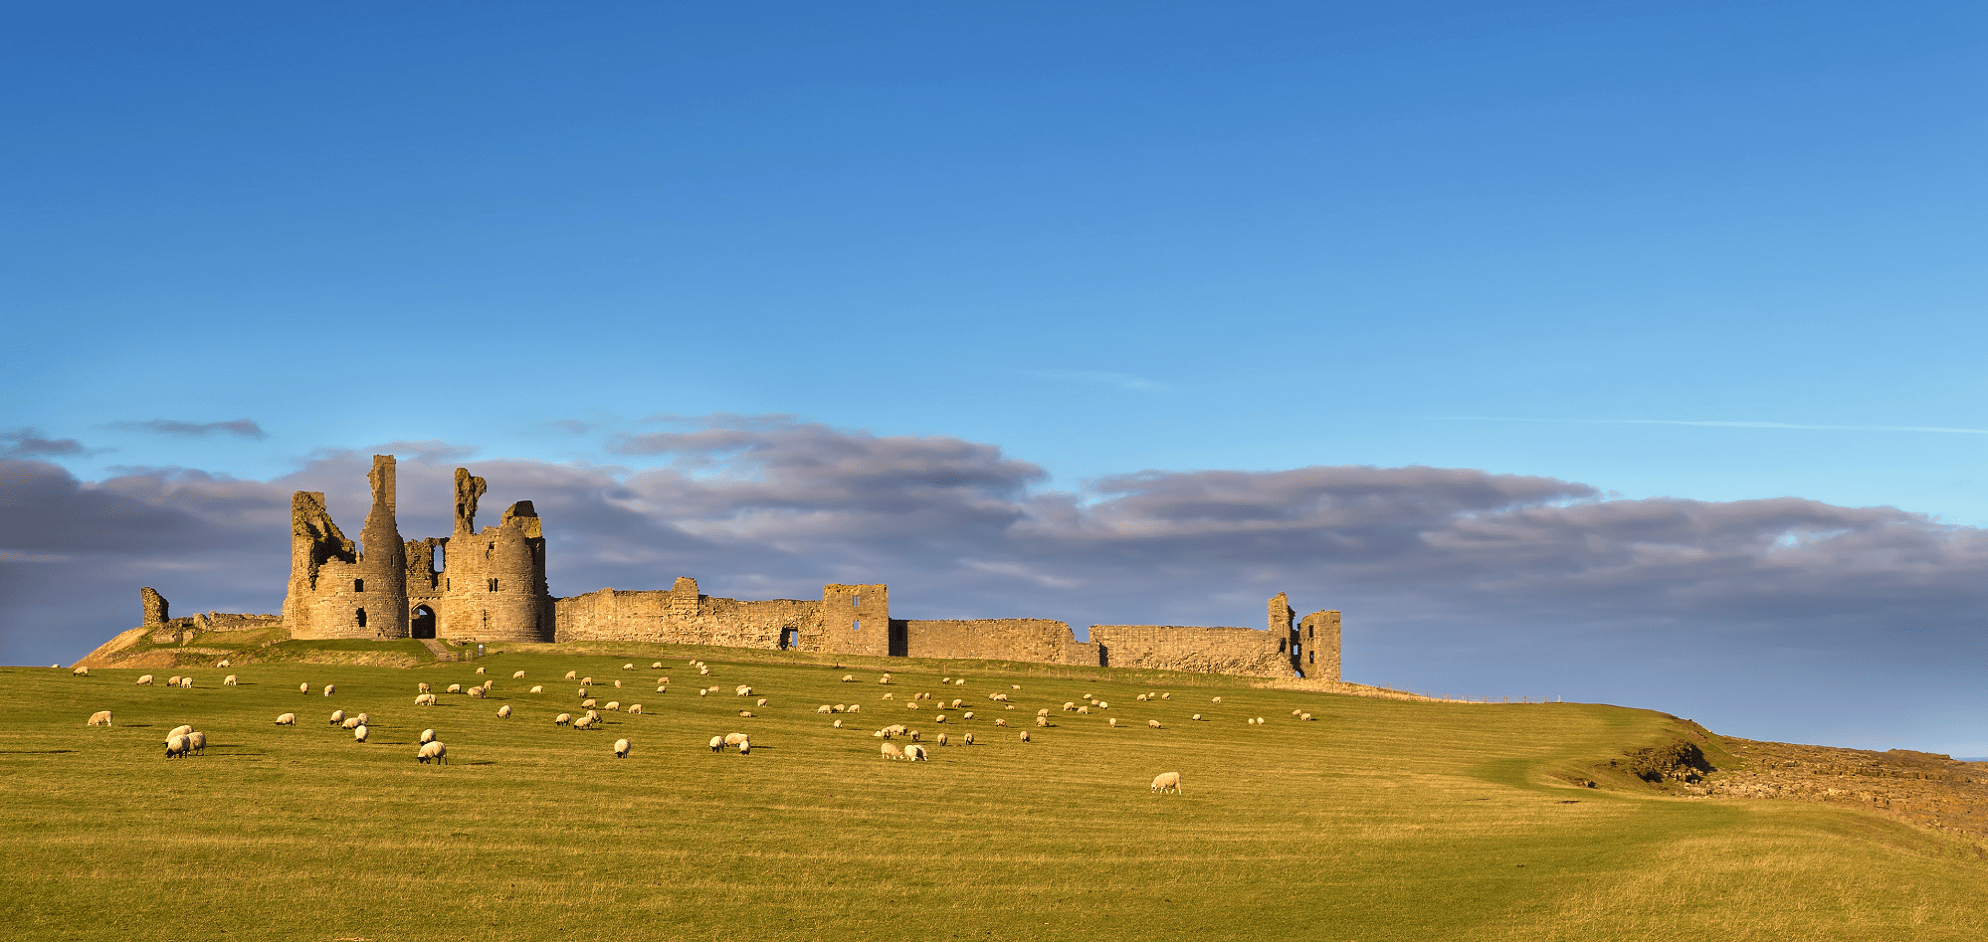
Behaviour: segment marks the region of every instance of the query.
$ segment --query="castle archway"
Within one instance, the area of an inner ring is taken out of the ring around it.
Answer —
[[[800,632],[798,628],[789,627],[781,629],[779,644],[779,648],[783,650],[798,650],[800,646]]]
[[[412,614],[411,621],[412,637],[416,639],[434,639],[436,635],[436,617],[434,611],[425,604],[416,608]]]

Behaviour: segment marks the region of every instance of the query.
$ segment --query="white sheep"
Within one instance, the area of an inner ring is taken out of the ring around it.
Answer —
[[[757,715],[749,710],[740,710],[738,714],[741,717],[753,717]]]
[[[1082,715],[1088,715],[1091,711],[1089,705],[1082,705],[1077,708],[1076,712]]]
[[[1164,793],[1170,790],[1178,794],[1181,790],[1181,776],[1179,772],[1164,772],[1154,778],[1150,791],[1156,793]]]
[[[1314,719],[1311,713],[1306,712],[1300,714],[1300,720],[1309,722]]]
[[[889,684],[891,681],[891,675],[887,672],[881,675],[879,682],[881,684]]]
[[[436,733],[434,729],[430,728],[422,731],[418,738],[418,744],[426,744],[436,740]]]
[[[940,731],[935,738],[935,743],[940,746],[944,746],[948,745],[949,739],[948,734]]]
[[[890,700],[894,699],[894,694],[886,693],[880,698],[883,700]]]
[[[190,741],[186,735],[173,735],[166,740],[165,754],[167,758],[178,757],[184,757],[188,754],[190,747]]]
[[[633,704],[628,708],[626,712],[631,715],[639,715],[643,713],[642,705],[638,703],[639,704]]]
[[[275,721],[275,725],[294,725],[296,721],[296,713],[283,713],[278,716]]]
[[[623,686],[623,682],[618,679],[614,681],[614,685],[616,688],[620,688]]]
[[[203,752],[206,744],[206,734],[202,731],[195,731],[187,734],[189,745],[192,750],[196,752]]]
[[[181,677],[180,686],[183,688],[190,688],[194,686],[194,678],[190,675]]]
[[[618,712],[620,708],[620,704],[619,701],[609,701],[602,709],[609,712]]]
[[[1202,721],[1203,719],[1202,714],[1197,713],[1192,715],[1191,719],[1194,721]]]
[[[617,740],[614,744],[614,753],[617,758],[626,758],[629,753],[631,745],[628,739],[625,738]]]
[[[431,693],[422,693],[417,696],[414,701],[415,705],[420,706],[434,706],[437,702],[437,698],[435,694]]]
[[[523,679],[525,676],[525,671],[521,670],[517,670],[512,674],[512,679]]]
[[[722,752],[725,745],[725,740],[723,736],[713,736],[709,744],[712,752]]]
[[[1302,711],[1299,709],[1293,709],[1290,715],[1296,717],[1301,715]]]
[[[423,764],[434,762],[438,764],[446,764],[447,751],[445,743],[437,741],[427,741],[418,748],[417,759]]]
[[[967,682],[965,678],[959,678],[954,680],[954,685],[965,685]]]
[[[753,692],[752,688],[748,685],[738,685],[735,689],[735,695],[740,696],[751,696]]]
[[[1149,697],[1145,694],[1139,694],[1134,698],[1139,702],[1147,702]]]
[[[704,697],[708,695],[709,691],[705,689],[700,688],[697,694],[701,697]]]
[[[561,725],[568,725],[574,721],[570,713],[561,713],[556,716],[554,721],[556,726]]]
[[[480,699],[485,698],[487,692],[486,688],[479,686],[474,686],[467,689],[467,695],[472,698]]]
[[[621,668],[622,670],[626,671],[630,671],[635,669],[635,665],[631,662],[632,663],[624,663]]]
[[[969,721],[975,719],[975,713],[972,711],[967,711],[962,714],[962,718]]]
[[[446,693],[453,694],[458,694],[462,693],[462,685],[458,683],[456,684],[450,684],[446,689]]]
[[[929,761],[929,755],[925,747],[914,743],[903,748],[903,752],[904,758],[911,761]]]
[[[590,676],[580,678],[580,684],[583,686],[592,686],[595,680]]]
[[[350,730],[355,729],[364,724],[362,724],[357,716],[353,716],[342,720],[340,724],[343,729]]]
[[[943,714],[940,714],[935,717],[935,722],[943,724],[947,721],[947,715]]]
[[[749,737],[747,734],[735,732],[724,736],[724,744],[728,746],[735,746],[744,747],[749,746]]]
[[[581,717],[573,721],[572,728],[577,730],[593,728],[598,722],[592,715]]]
[[[333,711],[328,720],[329,725],[337,725],[343,722],[346,718],[343,709]]]
[[[667,689],[667,685],[658,685],[655,689],[655,693],[666,693],[668,688]]]
[[[171,675],[165,684],[170,687],[177,687],[179,684],[180,675]]]
[[[92,714],[87,725],[92,726],[102,725],[108,727],[113,725],[112,718],[112,712],[108,710],[104,710]]]
[[[994,725],[998,727],[1007,727],[1007,722],[1005,718],[995,718]]]
[[[1046,728],[1050,726],[1050,722],[1048,716],[1037,716],[1035,719],[1035,726],[1042,728]]]
[[[486,673],[486,669],[480,666],[475,669],[475,674],[479,675],[483,675]]]
[[[231,667],[231,662],[227,659],[223,659],[216,665],[218,668],[225,669]]]
[[[756,706],[761,707],[765,707],[768,702],[768,698],[758,698],[756,702]]]
[[[823,704],[817,707],[816,713],[821,714],[828,714],[836,712],[831,705]]]
[[[590,694],[590,689],[584,686],[578,689],[578,696],[582,698],[587,698]]]
[[[135,685],[154,685],[154,675],[148,674],[140,676],[137,680]]]
[[[973,745],[975,741],[974,735],[970,732],[967,732],[962,735],[962,743],[965,745]]]
[[[238,686],[238,679],[236,674],[229,674],[225,676],[223,683],[226,686]]]
[[[80,666],[72,669],[72,676],[88,676],[89,672],[88,667]]]
[[[1020,741],[1025,742],[1031,742],[1031,737],[1029,731],[1024,730],[1020,732],[1019,737]]]
[[[964,702],[961,698],[955,698],[950,701],[950,707],[954,709],[958,709],[962,707]]]
[[[334,695],[336,689],[335,684],[326,684],[323,690],[323,696],[330,697]]]
[[[509,704],[501,705],[497,713],[498,718],[509,718],[512,714],[512,708]]]
[[[894,743],[887,740],[882,744],[881,751],[882,757],[889,759],[900,759],[904,757],[903,750]]]
[[[584,699],[580,704],[582,708],[589,708],[589,709],[597,707],[597,701],[592,698]]]
[[[855,677],[851,674],[846,674],[841,677],[840,682],[846,683],[855,682]]]
[[[1217,696],[1212,698],[1212,703],[1217,704],[1222,703],[1222,697]]]
[[[532,694],[543,694],[543,685],[535,685],[528,691]]]
[[[1038,711],[1036,715],[1040,717],[1046,717],[1050,715],[1050,710],[1047,708],[1043,708]]]
[[[852,713],[861,712],[861,704],[850,704],[846,712]]]
[[[192,732],[193,728],[189,725],[183,724],[172,729],[167,735],[168,739],[177,736],[183,736]]]
[[[569,670],[565,675],[563,679],[569,680],[573,680],[577,678],[577,671]]]
[[[1148,724],[1150,728],[1158,729],[1162,728],[1162,724],[1156,719],[1149,719]]]
[[[432,692],[431,684],[427,682],[418,682],[418,693],[428,693]]]
[[[1101,700],[1096,703],[1097,709],[1109,709],[1109,703]]]
[[[1062,709],[1067,712],[1075,712],[1077,709],[1077,705],[1072,701],[1067,701],[1062,705]]]
[[[354,730],[354,738],[357,743],[363,744],[367,741],[368,731],[368,727],[364,725],[359,725]]]
[[[586,713],[587,717],[597,723],[602,721],[602,716],[597,710],[589,709]]]
[[[660,669],[663,667],[663,663],[661,661],[657,661],[652,663],[652,669]]]
[[[1118,726],[1118,719],[1114,717],[1108,720],[1109,725],[1114,728]]]
[[[1159,695],[1161,699],[1170,699],[1170,692],[1163,692]]]

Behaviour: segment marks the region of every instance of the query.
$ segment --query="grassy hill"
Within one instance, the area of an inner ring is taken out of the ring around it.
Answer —
[[[518,647],[469,663],[436,663],[420,649],[379,648],[407,668],[370,665],[366,645],[283,643],[232,669],[0,669],[0,923],[30,938],[539,939],[1795,939],[1977,939],[1988,916],[1988,870],[1974,844],[1850,810],[1789,802],[1692,798],[1620,772],[1626,754],[1685,740],[1732,764],[1719,739],[1665,714],[1602,705],[1429,703],[1255,688],[1243,679],[1022,665],[891,660],[892,684],[877,683],[884,663],[769,652],[634,645]],[[973,731],[981,745],[933,747],[929,764],[882,760],[873,730],[895,722],[931,733]],[[603,733],[554,727],[551,717],[580,703],[568,670],[594,677],[597,699],[643,704],[644,716],[610,711]],[[494,679],[489,700],[443,694],[435,707],[415,707],[416,682],[469,684]],[[208,732],[206,754],[167,761],[161,740],[180,722]],[[325,720],[335,708],[372,714],[371,741],[363,746]],[[450,766],[417,764],[415,738],[431,726],[450,747]],[[752,755],[711,754],[707,739],[734,730],[752,735]],[[191,690],[132,684],[144,672],[194,674]],[[1147,784],[1163,770],[1183,773],[1183,795],[1151,795]],[[1083,717],[1059,709],[1088,693],[1111,704]],[[857,714],[817,715],[819,704],[861,704]],[[84,726],[98,709],[114,710],[116,727]],[[617,761],[610,743],[625,736],[634,753]],[[299,713],[296,728],[272,725],[280,712]],[[1032,727],[1047,706],[1053,727]]]

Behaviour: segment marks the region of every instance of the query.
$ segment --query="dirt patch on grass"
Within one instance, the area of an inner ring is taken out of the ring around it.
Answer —
[[[1900,750],[1881,752],[1841,748],[1752,741],[1723,737],[1729,749],[1739,760],[1735,767],[1710,773],[1693,792],[1714,797],[1765,798],[1815,802],[1863,808],[1926,828],[1988,840],[1988,763],[1958,761],[1944,755]]]

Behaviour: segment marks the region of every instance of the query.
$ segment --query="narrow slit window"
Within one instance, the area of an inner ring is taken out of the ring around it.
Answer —
[[[852,621],[852,631],[860,631],[860,619],[856,619]]]
[[[499,580],[494,578],[493,578],[488,581],[488,590],[492,592],[498,591],[499,587]]]
[[[356,593],[360,593],[364,592],[364,583],[363,579],[355,579],[353,585],[353,591]]]
[[[364,609],[358,609],[356,612],[356,619],[357,627],[363,628],[367,626],[367,616]]]
[[[852,607],[860,607],[860,595],[852,595]]]

